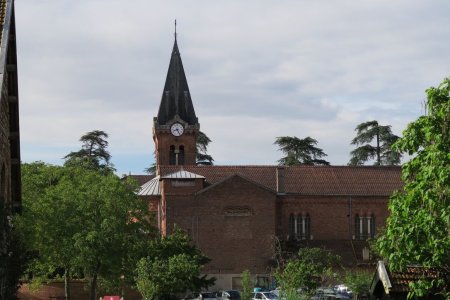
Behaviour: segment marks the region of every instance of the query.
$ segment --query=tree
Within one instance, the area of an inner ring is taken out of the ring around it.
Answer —
[[[211,141],[209,137],[204,133],[201,131],[198,132],[196,143],[197,152],[196,163],[198,165],[213,165],[214,158],[213,160],[212,156],[207,154],[207,148],[209,144]]]
[[[277,161],[280,163],[278,164],[287,166],[294,165],[328,165],[331,163],[320,158],[327,156],[323,151],[323,150],[315,146],[319,143],[314,139],[310,137],[307,137],[303,139],[300,139],[296,137],[284,136],[281,137],[277,137],[274,143],[279,146],[279,150],[283,152],[286,156]]]
[[[370,293],[370,288],[373,278],[373,272],[361,271],[350,271],[346,273],[344,281],[346,286],[348,286],[353,293],[355,297],[355,299],[358,299],[360,295],[361,296],[366,295]]]
[[[114,167],[110,161],[111,156],[107,149],[108,145],[108,134],[103,131],[98,130],[94,130],[83,135],[80,139],[82,143],[82,147],[79,151],[71,152],[64,157],[65,161],[65,166],[81,166],[92,169],[101,170],[105,172],[111,172],[115,171]]]
[[[90,299],[96,299],[96,290],[99,277],[106,282],[118,282],[121,275],[129,275],[128,281],[133,279],[133,271],[138,259],[145,254],[146,245],[153,232],[146,202],[138,198],[134,192],[136,188],[130,181],[123,181],[115,175],[81,167],[58,167],[39,162],[22,165],[23,199],[23,214],[17,218],[16,223],[29,250],[37,255],[31,266],[31,270],[36,278],[47,278],[62,268],[66,282],[76,273],[81,274],[88,278],[91,291]],[[70,290],[66,284],[66,297],[70,297]]]
[[[392,133],[390,125],[385,126],[379,125],[377,121],[374,120],[359,124],[355,129],[358,133],[351,143],[353,145],[359,146],[351,152],[351,157],[349,165],[361,165],[370,160],[375,159],[374,165],[399,165],[401,156],[397,151],[392,150],[392,146],[399,137]],[[375,139],[375,146],[369,144]]]
[[[207,279],[205,275],[201,277],[200,272],[203,265],[210,261],[207,257],[203,255],[197,247],[192,244],[188,236],[182,232],[179,228],[175,227],[174,232],[166,237],[151,242],[149,248],[148,256],[140,260],[138,264],[136,280],[138,289],[145,299],[167,299],[177,293],[183,293],[187,291],[197,292],[214,284],[215,278]]]
[[[405,184],[403,190],[397,192],[391,197],[389,205],[390,215],[387,220],[385,232],[377,239],[376,245],[382,257],[387,258],[391,271],[403,271],[407,265],[418,265],[443,269],[448,272],[450,271],[450,109],[450,78],[446,78],[437,88],[433,87],[426,90],[427,96],[427,113],[408,125],[402,136],[394,145],[396,150],[414,157],[402,166],[402,178]],[[427,281],[422,280],[411,286],[412,290],[409,296],[420,296],[428,293],[435,288],[443,292],[445,284],[442,280]],[[450,292],[446,291],[446,296],[450,298]]]
[[[241,299],[244,300],[249,300],[253,297],[251,297],[253,289],[253,285],[252,283],[250,271],[247,269],[246,271],[245,269],[241,275],[242,281],[242,288]]]
[[[280,287],[288,300],[293,299],[298,299],[297,292],[298,288],[305,288],[309,291],[315,291],[326,277],[332,275],[332,267],[338,265],[340,258],[328,251],[318,248],[302,248],[298,251],[297,256],[288,261],[283,270],[279,269],[276,271],[275,276]]]

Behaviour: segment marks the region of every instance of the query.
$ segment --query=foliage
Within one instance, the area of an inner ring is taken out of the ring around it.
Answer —
[[[143,256],[149,237],[153,232],[149,220],[147,204],[134,194],[135,186],[130,182],[121,180],[112,173],[104,174],[103,172],[80,167],[58,167],[38,162],[22,165],[23,201],[23,214],[14,220],[28,249],[38,255],[29,268],[36,277],[50,278],[58,269],[63,268],[65,276],[70,278],[77,270],[90,279],[91,291],[91,299],[94,299],[98,277],[107,282],[117,282],[122,274],[131,274],[129,280],[133,279],[132,273],[138,259]]]
[[[0,228],[0,229],[4,229],[2,238],[7,239],[1,244],[0,253],[0,299],[17,299],[16,296],[17,291],[20,285],[19,279],[21,275],[25,270],[28,259],[29,259],[24,250],[24,245],[18,237],[15,229],[7,225],[10,228]]]
[[[250,271],[248,270],[244,270],[241,275],[242,281],[242,288],[241,299],[244,300],[250,300],[252,295],[253,287]]]
[[[399,165],[401,156],[399,152],[392,150],[392,146],[399,137],[392,133],[390,125],[386,126],[379,125],[379,123],[375,120],[359,124],[355,129],[358,133],[351,143],[353,145],[359,146],[351,152],[351,157],[349,165],[361,165],[370,160],[375,159],[374,165]],[[375,139],[376,144],[374,147],[370,144]]]
[[[373,272],[363,271],[350,271],[346,273],[344,281],[345,285],[349,287],[349,288],[353,293],[354,295],[358,295],[369,294],[370,290],[370,286],[372,282],[373,276]]]
[[[107,150],[108,144],[107,137],[108,139],[108,134],[103,131],[98,130],[94,130],[83,135],[80,139],[82,143],[82,147],[79,151],[71,152],[64,157],[65,161],[65,166],[80,166],[96,170],[101,170],[106,173],[115,171],[114,167],[110,161],[111,155]]]
[[[136,277],[137,287],[141,294],[147,299],[162,299],[169,298],[177,293],[183,293],[187,291],[199,292],[202,288],[207,288],[213,284],[216,279],[206,279],[206,275],[200,278],[200,269],[210,260],[204,256],[196,246],[192,244],[188,236],[182,232],[179,228],[175,227],[174,232],[166,237],[163,237],[159,240],[151,241],[148,251],[149,255],[138,262],[137,273]]]
[[[316,288],[320,286],[325,276],[330,276],[332,273],[332,267],[338,265],[340,258],[338,256],[320,248],[301,248],[295,258],[293,258],[288,262],[283,270],[279,269],[276,271],[275,276],[280,287],[287,299],[295,298],[299,288],[305,288],[309,291],[315,291]]]
[[[389,266],[392,271],[402,271],[408,265],[420,265],[426,267],[435,267],[450,271],[450,151],[450,78],[446,78],[437,88],[433,87],[427,89],[427,114],[410,123],[403,133],[403,137],[398,140],[394,146],[398,151],[415,156],[402,166],[402,178],[405,183],[404,190],[396,193],[391,197],[389,205],[390,215],[387,221],[385,232],[378,239],[376,244],[380,254],[389,261]],[[426,282],[422,281],[412,286],[411,296],[426,294],[432,286],[442,289],[444,283],[440,281]]]
[[[209,137],[204,133],[200,130],[197,136],[196,145],[197,152],[196,161],[197,166],[198,165],[213,165],[213,164],[214,158],[213,160],[212,156],[207,154],[207,148],[209,144],[211,141]]]
[[[283,152],[286,156],[277,161],[280,163],[278,164],[287,166],[294,165],[329,165],[329,162],[320,158],[327,156],[323,151],[323,150],[315,146],[319,143],[314,139],[310,137],[307,137],[303,139],[299,139],[298,137],[283,136],[281,137],[277,137],[274,143],[279,146],[279,150]]]

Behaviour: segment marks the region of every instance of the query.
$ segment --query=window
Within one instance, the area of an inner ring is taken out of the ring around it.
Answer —
[[[178,162],[179,165],[184,165],[185,152],[184,151],[184,146],[179,146]]]
[[[294,220],[295,218],[293,214],[292,213],[289,217],[289,237],[290,239],[295,237],[295,222]]]
[[[355,238],[360,240],[364,240],[369,238],[373,238],[375,234],[375,218],[373,214],[369,215],[370,216],[364,215],[361,216],[357,214],[355,216]]]
[[[289,217],[289,236],[290,238],[301,239],[310,239],[310,218],[309,214],[299,214],[296,216],[292,214]]]
[[[175,146],[173,145],[170,146],[169,155],[169,164],[171,165],[175,165],[176,163],[176,159]]]

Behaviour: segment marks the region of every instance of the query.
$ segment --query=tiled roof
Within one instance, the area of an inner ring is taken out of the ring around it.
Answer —
[[[395,190],[401,188],[403,184],[401,180],[401,167],[387,167],[365,166],[354,167],[346,166],[294,166],[285,169],[285,188],[287,193],[331,195],[390,195]]]
[[[410,284],[422,280],[434,280],[438,279],[442,280],[446,284],[440,287],[440,291],[449,291],[450,287],[450,273],[448,269],[442,268],[432,268],[420,266],[407,266],[403,272],[391,272],[383,261],[378,261],[377,270],[371,284],[371,293],[380,297],[380,286],[384,291],[384,293],[389,294],[399,295],[408,293],[410,290]],[[434,294],[440,292],[437,290],[429,290],[430,294]]]
[[[155,175],[130,175],[125,177],[131,177],[133,179],[141,186],[149,181],[154,178],[155,178]]]
[[[342,166],[292,166],[290,167],[284,167],[285,173],[285,193],[308,195],[358,195],[387,196],[391,194],[394,190],[399,189],[403,186],[401,179],[401,167],[390,167],[360,166],[356,167]],[[183,166],[184,170],[204,176],[209,184],[213,184],[223,180],[235,174],[238,174],[264,186],[272,190],[276,190],[276,174],[277,166]],[[161,166],[161,172],[163,176],[180,170],[180,166]]]
[[[440,279],[444,279],[448,286],[450,283],[450,274],[442,269],[442,270],[435,268],[429,268],[418,266],[408,266],[405,271],[401,272],[389,272],[389,276],[392,287],[389,292],[409,292],[409,283],[415,282],[422,279],[431,280]],[[450,286],[447,287],[450,288]]]
[[[222,181],[231,176],[238,174],[273,190],[276,188],[276,166],[183,166],[183,169],[205,177],[208,183],[213,184]],[[178,166],[161,166],[161,172],[162,176],[169,173],[172,173],[181,168]]]

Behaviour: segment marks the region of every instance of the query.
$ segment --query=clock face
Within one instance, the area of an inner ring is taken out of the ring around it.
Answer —
[[[173,123],[175,124],[172,124],[170,129],[172,134],[172,135],[177,136],[181,136],[184,132],[184,128],[182,124],[178,123]]]

